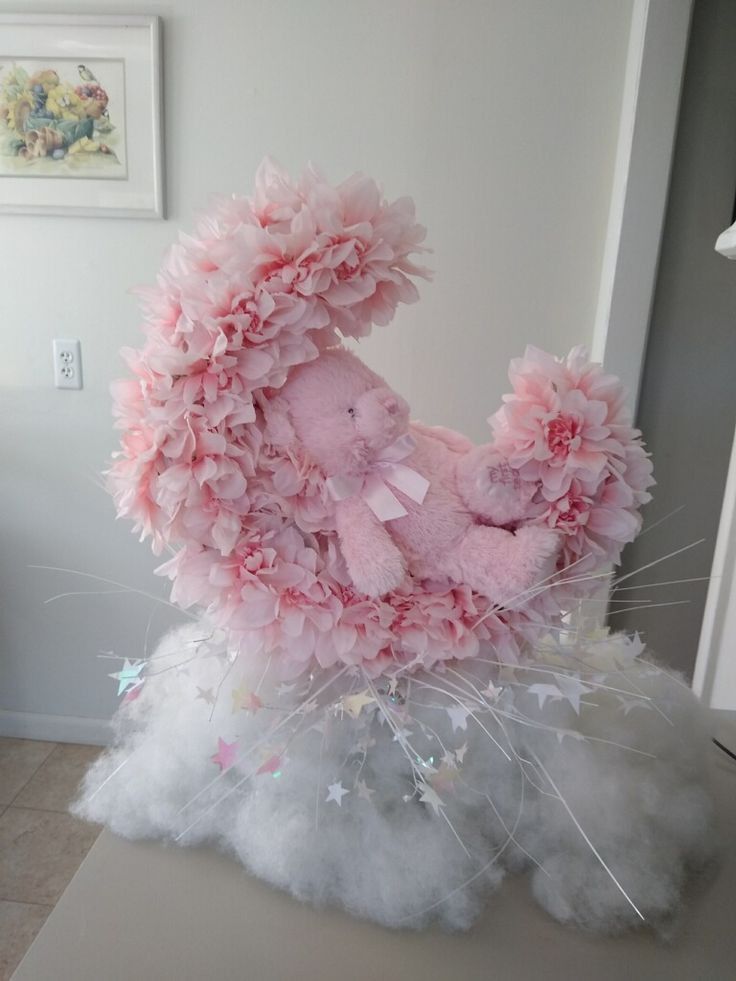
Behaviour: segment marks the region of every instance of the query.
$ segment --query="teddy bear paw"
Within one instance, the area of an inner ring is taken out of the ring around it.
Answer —
[[[528,525],[517,529],[514,536],[522,549],[533,577],[533,583],[541,583],[550,578],[555,572],[561,546],[561,536],[559,532],[541,525]]]
[[[352,563],[349,569],[353,583],[357,590],[371,597],[380,597],[395,589],[403,582],[407,571],[405,561],[398,548],[395,553],[382,556],[380,561],[362,562],[358,564]]]
[[[507,525],[531,516],[533,499],[538,489],[538,483],[522,479],[519,471],[511,467],[506,458],[490,444],[475,447],[458,461],[456,473],[458,489],[465,505],[471,513],[498,526]]]

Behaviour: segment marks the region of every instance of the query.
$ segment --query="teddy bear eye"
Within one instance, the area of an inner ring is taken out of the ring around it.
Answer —
[[[347,411],[348,415],[352,417],[353,416],[355,415],[355,411],[356,411],[354,407],[351,407],[347,409]]]

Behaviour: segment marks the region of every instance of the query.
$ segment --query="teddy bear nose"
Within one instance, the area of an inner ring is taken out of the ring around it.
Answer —
[[[383,404],[384,408],[389,414],[394,415],[399,411],[399,404],[397,398],[393,396],[389,396],[383,400]]]

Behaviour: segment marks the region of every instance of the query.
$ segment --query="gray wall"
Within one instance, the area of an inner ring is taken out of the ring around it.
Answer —
[[[714,252],[715,237],[731,223],[736,183],[736,2],[732,0],[695,0],[694,11],[668,206],[637,418],[653,455],[658,486],[645,513],[645,528],[683,504],[684,509],[629,546],[624,556],[623,573],[630,572],[689,542],[705,537],[706,543],[631,578],[626,585],[709,575],[736,416],[736,265]],[[697,650],[707,582],[642,589],[615,594],[617,600],[630,597],[651,599],[652,603],[689,600],[689,604],[610,616],[611,626],[641,630],[654,653],[673,666],[691,675]]]

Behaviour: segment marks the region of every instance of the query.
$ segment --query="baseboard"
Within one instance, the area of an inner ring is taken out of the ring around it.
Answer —
[[[60,716],[0,710],[0,736],[58,742],[86,744],[104,746],[110,742],[111,734],[110,720],[68,716]]]

